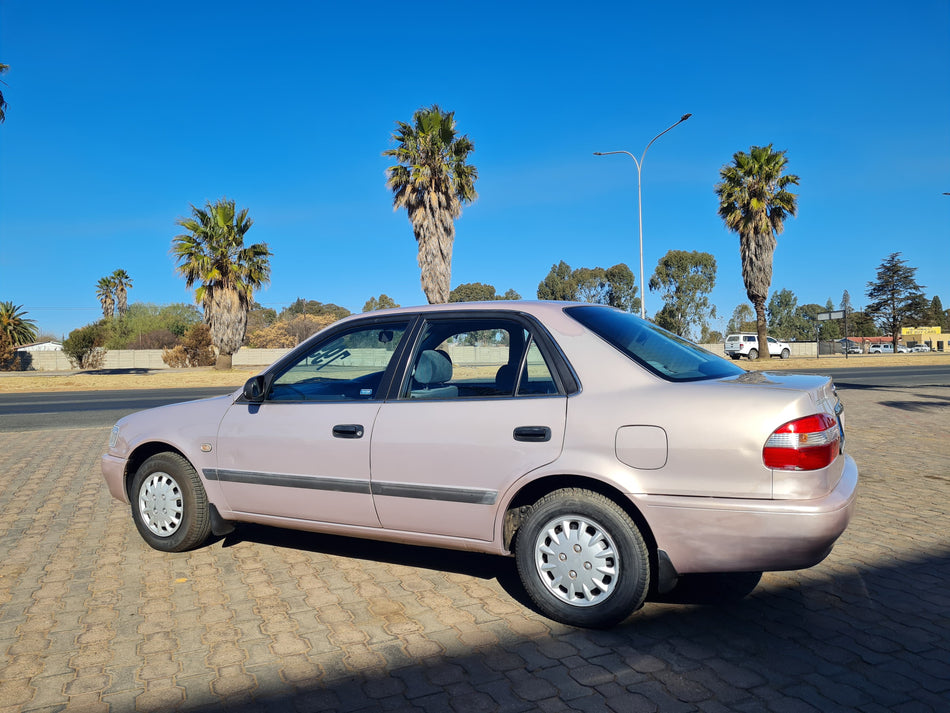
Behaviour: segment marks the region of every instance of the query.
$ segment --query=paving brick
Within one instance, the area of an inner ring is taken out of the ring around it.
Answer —
[[[628,621],[607,631],[581,631],[550,622],[505,592],[511,561],[453,553],[453,572],[439,570],[446,553],[426,550],[392,547],[376,562],[365,542],[348,541],[301,534],[286,540],[277,532],[254,526],[188,554],[164,554],[147,548],[134,529],[127,506],[112,502],[97,470],[107,428],[0,435],[0,614],[0,713],[119,710],[353,711],[568,710],[750,712],[942,710],[950,694],[950,645],[946,613],[950,608],[950,477],[943,475],[938,456],[950,436],[950,410],[932,408],[944,396],[940,388],[840,390],[848,408],[848,446],[863,471],[858,512],[828,560],[807,571],[766,574],[753,595],[734,606],[698,607],[649,602]],[[894,492],[900,492],[902,508],[894,508]]]

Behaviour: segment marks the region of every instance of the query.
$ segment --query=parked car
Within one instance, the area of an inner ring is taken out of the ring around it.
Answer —
[[[913,347],[912,350],[914,352],[921,352],[926,353],[931,351],[931,347],[925,344],[921,344]]]
[[[847,345],[846,350],[848,354],[861,354],[864,352],[859,344],[851,344]]]
[[[757,359],[760,353],[757,335],[751,333],[729,334],[725,342],[725,354],[735,360],[745,356],[752,360]],[[788,343],[780,341],[772,337],[767,337],[770,357],[780,356],[783,360],[790,357],[790,349]]]
[[[895,354],[893,344],[889,343],[882,343],[880,344],[875,344],[871,346],[869,352],[873,354],[877,353],[884,354]],[[910,353],[911,350],[907,347],[901,344],[897,345],[897,353]]]
[[[723,572],[749,583],[749,573],[810,567],[824,559],[846,527],[854,509],[858,468],[844,449],[845,419],[832,380],[826,376],[749,372],[635,316],[606,306],[556,303],[505,302],[437,305],[379,311],[344,319],[306,341],[230,395],[153,409],[124,417],[114,426],[101,469],[113,497],[131,505],[132,519],[144,540],[159,551],[179,552],[196,548],[243,522],[514,557],[524,587],[539,610],[552,619],[575,626],[606,627],[628,617],[651,592],[670,592],[681,576]]]

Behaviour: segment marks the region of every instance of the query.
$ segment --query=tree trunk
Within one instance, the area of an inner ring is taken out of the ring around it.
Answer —
[[[755,309],[756,317],[758,360],[770,360],[771,358],[767,338],[767,326],[765,314],[765,304],[764,299],[756,299],[753,304]]]
[[[232,354],[240,349],[246,332],[247,318],[247,306],[236,289],[227,287],[217,287],[210,295],[205,304],[205,319],[209,326],[212,341],[218,352],[216,369],[231,369]]]

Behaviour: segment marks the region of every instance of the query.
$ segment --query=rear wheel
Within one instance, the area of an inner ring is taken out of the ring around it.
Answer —
[[[195,470],[186,459],[175,453],[166,452],[151,456],[137,470],[132,482],[131,495],[133,519],[143,539],[153,548],[167,552],[180,552],[195,548],[207,540],[211,533],[210,509],[204,488]]]
[[[545,615],[567,625],[583,627],[606,627],[621,621],[642,605],[649,587],[649,567],[647,547],[636,525],[627,513],[613,501],[603,495],[582,489],[562,489],[551,493],[537,501],[529,510],[517,534],[515,553],[520,578],[530,597]]]
[[[759,354],[757,349],[753,348],[754,349],[750,349],[748,356],[749,360],[754,360],[758,358],[758,354]]]

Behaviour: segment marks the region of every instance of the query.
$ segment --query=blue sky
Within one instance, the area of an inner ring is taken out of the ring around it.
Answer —
[[[689,111],[693,117],[654,143],[643,166],[644,263],[647,277],[669,249],[708,251],[718,259],[718,280],[711,297],[724,323],[744,298],[737,239],[718,219],[714,183],[734,152],[769,143],[788,152],[789,171],[800,176],[798,217],[788,221],[776,251],[772,289],[790,288],[801,303],[839,301],[845,289],[858,308],[881,260],[897,250],[917,270],[918,281],[950,308],[950,195],[950,109],[950,1],[764,3],[760,2],[446,3],[165,2],[0,0],[0,61],[12,67],[3,77],[8,119],[0,127],[0,299],[22,304],[43,332],[62,335],[101,316],[95,293],[97,279],[121,267],[134,279],[129,300],[162,304],[193,301],[168,251],[189,206],[226,196],[251,212],[250,242],[267,241],[272,251],[272,283],[256,299],[279,310],[300,296],[360,311],[366,299],[384,292],[403,305],[424,303],[411,228],[404,211],[394,213],[384,176],[394,123],[433,103],[455,111],[458,126],[475,144],[479,199],[458,220],[451,284],[483,281],[531,298],[554,262],[607,267],[623,261],[638,272],[636,169],[627,156],[594,157],[592,152],[625,149],[639,156],[651,138]],[[661,307],[659,294],[646,292],[648,315]]]

